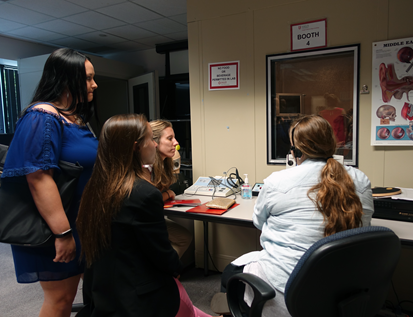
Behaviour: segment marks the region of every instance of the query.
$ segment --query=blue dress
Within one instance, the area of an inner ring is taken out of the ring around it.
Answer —
[[[79,179],[74,200],[67,215],[76,244],[76,258],[68,263],[57,263],[53,262],[56,253],[54,245],[47,247],[31,247],[11,246],[14,260],[16,276],[19,283],[30,283],[40,281],[53,281],[62,280],[83,273],[84,269],[84,263],[79,261],[80,245],[78,234],[75,225],[82,193],[91,175],[97,152],[98,141],[86,126],[81,126],[67,122],[60,116],[43,109],[33,109],[34,104],[17,123],[14,137],[9,148],[2,176],[2,182],[13,181],[26,182],[26,175],[38,170],[59,169],[57,161],[62,160],[75,163],[79,162],[84,169]],[[61,123],[63,121],[63,130]]]

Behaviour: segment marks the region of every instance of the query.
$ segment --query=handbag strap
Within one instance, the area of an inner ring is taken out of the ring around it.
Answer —
[[[87,122],[86,125],[87,126],[89,130],[96,139],[96,136],[89,122]]]

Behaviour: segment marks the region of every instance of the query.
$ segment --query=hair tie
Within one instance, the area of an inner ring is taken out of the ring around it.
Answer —
[[[331,158],[333,158],[333,156],[330,156],[325,159],[327,161]]]

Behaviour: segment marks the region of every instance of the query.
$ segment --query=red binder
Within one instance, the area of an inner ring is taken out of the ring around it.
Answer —
[[[227,209],[215,209],[209,208],[205,206],[206,203],[203,204],[198,206],[190,209],[185,212],[200,213],[217,215],[221,215],[227,211],[227,210],[232,209],[240,204],[236,204],[236,203],[229,208]]]

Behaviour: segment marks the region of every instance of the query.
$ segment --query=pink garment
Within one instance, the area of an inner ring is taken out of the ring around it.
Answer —
[[[344,116],[343,114],[345,109],[337,107],[336,108],[330,109],[326,109],[319,112],[320,115],[329,122],[333,129],[337,140],[337,143],[342,144],[344,144],[345,140]]]
[[[175,281],[178,287],[180,295],[180,304],[178,312],[175,317],[212,317],[212,316],[205,313],[194,306],[191,301],[189,297],[182,284],[175,277]]]

